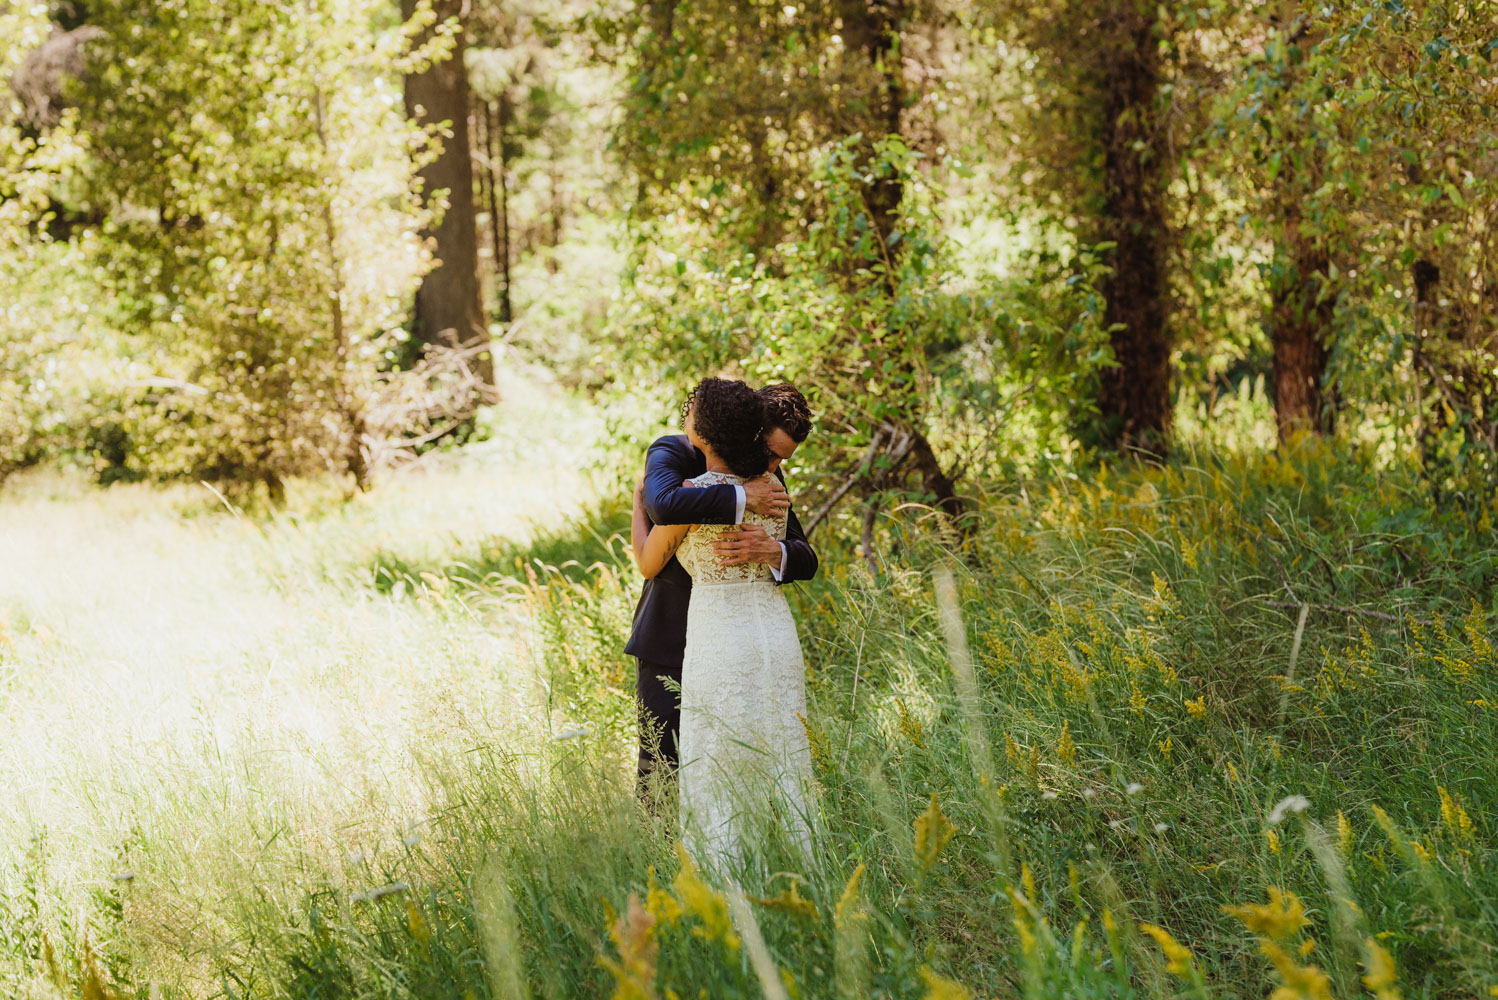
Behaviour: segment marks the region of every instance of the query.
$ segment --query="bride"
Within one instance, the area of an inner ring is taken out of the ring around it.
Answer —
[[[765,563],[721,566],[712,542],[732,525],[651,525],[637,491],[632,520],[632,543],[637,564],[644,577],[653,578],[675,556],[692,577],[682,674],[679,785],[684,835],[704,854],[722,860],[743,858],[741,846],[756,817],[775,809],[791,838],[809,852],[810,842],[806,792],[810,782],[809,750],[802,720],[805,713],[805,667],[797,633],[786,599]],[[683,408],[686,435],[706,459],[706,473],[687,482],[694,487],[742,483],[767,474],[772,454],[764,439],[765,410],[759,395],[743,382],[708,377],[695,387]],[[786,519],[745,512],[745,523],[761,525],[775,539],[785,538]]]

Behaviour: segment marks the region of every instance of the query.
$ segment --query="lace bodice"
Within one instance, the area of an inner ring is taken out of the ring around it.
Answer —
[[[723,567],[719,563],[712,544],[723,532],[732,529],[733,525],[707,525],[696,525],[685,537],[676,554],[677,559],[692,577],[694,586],[774,580],[770,567],[762,562]],[[762,525],[772,538],[783,541],[786,533],[786,519],[765,517],[746,509],[743,523]],[[698,486],[710,486],[722,484],[742,484],[747,480],[736,475],[709,471],[689,481]]]

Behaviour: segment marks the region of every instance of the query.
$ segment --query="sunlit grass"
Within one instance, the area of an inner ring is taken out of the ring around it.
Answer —
[[[588,468],[595,431],[588,416],[519,380],[504,386],[507,401],[492,420],[548,428],[544,439],[507,432],[467,449],[460,464],[441,454],[396,475],[375,494],[333,508],[313,485],[294,491],[289,511],[268,520],[232,515],[203,487],[86,489],[53,473],[9,483],[0,514],[0,833],[0,884],[14,893],[35,875],[37,916],[72,951],[84,933],[75,913],[105,895],[129,900],[130,920],[90,930],[147,967],[229,943],[212,901],[257,885],[277,893],[289,885],[286,867],[333,872],[353,892],[373,873],[347,858],[399,851],[431,814],[420,762],[462,753],[497,733],[521,748],[547,724],[533,713],[532,637],[527,620],[492,600],[481,616],[423,580],[393,596],[372,586],[379,554],[439,562],[466,548],[517,543],[576,517],[594,500]],[[191,960],[206,974],[212,953]]]
[[[1492,511],[1440,510],[1406,472],[1315,441],[1225,458],[1207,448],[1165,467],[1099,470],[987,487],[966,537],[940,528],[922,507],[888,504],[876,527],[879,575],[842,540],[822,538],[823,574],[791,592],[809,662],[807,729],[819,785],[816,853],[806,860],[768,828],[729,883],[677,852],[669,798],[646,811],[633,795],[632,670],[621,652],[638,584],[586,471],[599,423],[558,396],[515,385],[496,435],[346,504],[307,485],[277,517],[235,516],[199,487],[90,491],[54,478],[31,479],[0,502],[0,546],[13,555],[0,579],[0,719],[14,736],[0,749],[0,992],[30,997],[85,996],[90,983],[140,997],[763,997],[1223,997],[1480,996],[1498,984],[1492,745],[1498,734],[1498,678],[1486,596],[1497,571]]]

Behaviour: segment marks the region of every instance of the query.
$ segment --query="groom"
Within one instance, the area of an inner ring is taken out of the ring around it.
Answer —
[[[776,383],[758,390],[768,415],[765,441],[772,453],[770,468],[774,478],[752,480],[741,485],[723,484],[701,488],[685,488],[682,482],[706,472],[705,459],[684,434],[660,437],[648,448],[642,490],[643,505],[652,524],[740,524],[739,529],[722,533],[715,546],[722,565],[765,563],[778,583],[811,579],[819,563],[788,500],[780,467],[810,434],[812,414],[802,394],[788,383]],[[646,579],[625,652],[638,660],[636,692],[640,712],[638,774],[642,791],[650,774],[661,766],[673,773],[678,764],[679,699],[691,577],[674,557],[654,579]],[[762,526],[741,524],[746,509],[765,516],[787,515],[786,541],[774,540]]]

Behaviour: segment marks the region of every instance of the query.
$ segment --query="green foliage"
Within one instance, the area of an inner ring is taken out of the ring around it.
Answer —
[[[959,261],[960,249],[942,237],[940,173],[956,164],[928,172],[918,169],[918,156],[894,136],[874,142],[874,159],[864,159],[861,136],[838,143],[806,180],[808,225],[799,238],[778,244],[770,257],[724,251],[711,239],[678,238],[703,249],[675,254],[659,249],[659,240],[643,242],[635,271],[615,318],[620,357],[673,384],[689,384],[705,370],[729,369],[756,383],[785,379],[802,388],[818,412],[819,432],[810,447],[832,465],[866,448],[882,427],[946,425],[946,440],[957,446],[963,434],[981,425],[982,446],[962,457],[983,462],[1001,441],[1017,460],[1020,447],[1054,446],[1068,410],[1050,405],[1108,356],[1095,283],[1101,267],[1092,253],[1053,262],[1051,274],[1029,281],[1008,281]],[[868,200],[871,179],[893,178],[903,186],[898,218],[886,243],[873,223]],[[992,422],[1023,399],[1036,404],[1010,426],[1013,436]]]
[[[890,115],[889,104],[903,99],[902,46],[918,39],[918,26],[936,23],[941,4],[902,2],[879,7],[834,3],[791,5],[722,3],[718,0],[692,0],[667,4],[632,4],[602,11],[591,22],[604,49],[629,75],[615,140],[624,160],[643,182],[636,210],[648,217],[680,214],[719,234],[719,238],[763,253],[809,222],[810,181],[823,166],[830,147],[857,133],[872,142],[899,130],[900,114]],[[888,58],[878,58],[857,44],[866,35]]]
[[[422,222],[412,173],[423,139],[402,116],[393,70],[439,53],[409,53],[410,26],[370,31],[380,4],[341,0],[290,7],[184,3],[107,3],[90,6],[90,19],[105,35],[89,52],[91,72],[77,94],[91,149],[83,198],[101,207],[108,221],[79,241],[100,279],[109,325],[127,335],[133,361],[119,431],[128,437],[132,470],[277,485],[284,476],[320,469],[361,472],[361,431],[373,377],[398,339],[409,297],[427,262],[416,233]]]
[[[1471,499],[1485,495],[1493,485],[1492,348],[1494,274],[1491,250],[1495,189],[1487,163],[1495,153],[1491,131],[1479,124],[1493,118],[1491,26],[1468,5],[1358,3],[1325,8],[1299,7],[1224,15],[1230,30],[1263,38],[1241,62],[1235,85],[1222,94],[1201,148],[1216,160],[1207,167],[1225,180],[1245,226],[1273,244],[1256,255],[1266,292],[1302,279],[1313,282],[1315,299],[1334,305],[1334,322],[1323,334],[1333,348],[1328,382],[1349,419],[1419,453],[1434,481]],[[1319,273],[1296,275],[1307,259],[1319,259]],[[1318,248],[1298,261],[1290,251],[1297,243]],[[1226,280],[1241,281],[1247,276],[1237,269]]]
[[[74,116],[68,116],[46,135],[37,135],[20,123],[18,98],[8,86],[0,91],[0,284],[11,290],[0,313],[0,477],[50,452],[59,441],[75,443],[81,405],[91,373],[88,341],[101,334],[90,320],[90,290],[73,276],[83,261],[72,248],[57,245],[47,232],[52,190],[72,183],[85,148]],[[16,5],[0,10],[0,75],[8,80],[25,55],[46,38],[49,26],[42,6]]]

